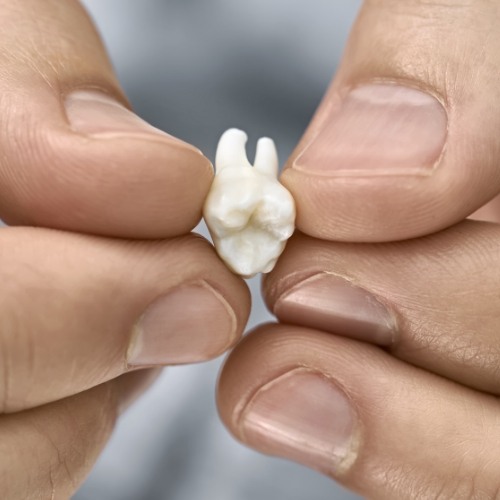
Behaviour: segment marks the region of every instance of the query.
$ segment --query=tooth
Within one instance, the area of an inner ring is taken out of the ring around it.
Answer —
[[[257,143],[256,154],[254,164],[254,168],[263,173],[271,176],[275,179],[277,178],[279,170],[279,163],[278,156],[273,139],[267,138],[261,138]]]
[[[245,132],[237,129],[229,129],[220,138],[216,153],[216,168],[218,172],[222,171],[225,167],[234,167],[238,168],[241,164],[247,167],[252,167],[247,157],[245,147],[247,140],[247,136]]]
[[[270,272],[284,249],[288,238],[293,234],[295,219],[295,206],[293,198],[286,188],[278,182],[279,161],[275,145],[271,138],[260,138],[257,144],[254,166],[248,160],[245,148],[247,136],[242,130],[230,129],[221,136],[216,153],[216,174],[204,206],[204,217],[219,255],[231,270],[245,277],[250,277],[260,272]]]

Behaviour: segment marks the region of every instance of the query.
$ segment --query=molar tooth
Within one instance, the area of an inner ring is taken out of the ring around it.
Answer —
[[[250,277],[260,272],[270,272],[284,249],[287,240],[294,232],[295,206],[292,196],[278,181],[279,162],[275,145],[271,138],[260,138],[257,144],[254,168],[248,160],[245,147],[247,140],[246,132],[236,129],[229,129],[221,136],[216,153],[216,175],[204,206],[204,216],[218,254],[233,271],[245,277]]]

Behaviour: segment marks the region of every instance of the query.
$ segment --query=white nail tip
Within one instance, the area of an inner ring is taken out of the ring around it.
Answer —
[[[279,167],[278,157],[275,145],[272,139],[262,138],[258,141],[254,167],[248,160],[245,148],[247,136],[243,131],[236,129],[229,129],[221,136],[216,153],[216,174],[204,206],[204,217],[219,255],[231,270],[245,277],[250,277],[260,272],[266,273],[271,271],[285,247],[287,239],[293,234],[295,221],[295,205],[291,194],[277,179]]]

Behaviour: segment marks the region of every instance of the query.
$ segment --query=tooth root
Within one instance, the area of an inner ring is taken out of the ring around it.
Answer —
[[[265,137],[260,139],[257,144],[254,167],[262,173],[277,178],[279,169],[279,162],[278,155],[274,141],[269,138]]]
[[[234,168],[238,168],[242,166],[251,166],[247,157],[245,146],[248,138],[246,133],[236,128],[233,128],[226,131],[221,137],[218,144],[215,163],[216,163],[216,170],[220,171],[225,168],[231,167]]]

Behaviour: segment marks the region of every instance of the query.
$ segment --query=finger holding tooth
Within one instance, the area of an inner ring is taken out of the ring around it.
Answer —
[[[277,179],[279,168],[278,156],[274,142],[268,138],[258,140],[254,167],[248,160],[245,148],[247,136],[242,130],[230,129],[221,136],[216,155],[216,174],[204,207],[204,217],[213,239],[217,252],[232,271],[245,277],[250,277],[260,272],[270,272],[284,249],[288,238],[293,234],[295,225],[295,203],[290,193]]]

